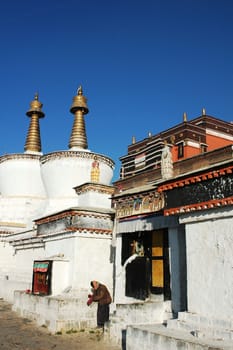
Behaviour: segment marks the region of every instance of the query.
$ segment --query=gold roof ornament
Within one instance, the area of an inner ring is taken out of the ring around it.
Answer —
[[[42,110],[43,104],[39,101],[39,97],[37,92],[34,97],[34,99],[30,104],[30,108],[26,113],[27,116],[31,118],[28,132],[24,149],[26,153],[34,152],[38,153],[41,152],[41,142],[40,133],[39,118],[43,118],[45,115]]]
[[[204,108],[202,108],[202,116],[205,116],[206,114],[206,109]]]
[[[170,141],[173,145],[175,142],[175,135],[171,135],[170,140]]]
[[[132,138],[132,144],[135,144],[136,143],[136,139],[134,135]]]
[[[77,95],[73,97],[73,102],[70,111],[74,116],[74,121],[70,138],[69,144],[69,148],[72,148],[87,149],[88,146],[87,141],[85,126],[84,115],[88,113],[89,111],[87,105],[87,100],[85,96],[83,96],[83,91],[81,85],[77,90]]]
[[[185,111],[183,114],[183,122],[187,122],[187,113]]]

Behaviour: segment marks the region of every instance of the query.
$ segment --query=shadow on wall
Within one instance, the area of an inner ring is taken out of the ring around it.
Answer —
[[[126,329],[123,329],[122,332],[122,341],[121,346],[122,350],[126,350]]]

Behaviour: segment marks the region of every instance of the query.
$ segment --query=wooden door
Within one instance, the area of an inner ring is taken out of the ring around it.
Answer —
[[[151,289],[152,293],[159,294],[164,294],[165,299],[170,299],[170,277],[169,264],[168,243],[168,239],[167,230],[157,230],[152,232],[151,247]]]

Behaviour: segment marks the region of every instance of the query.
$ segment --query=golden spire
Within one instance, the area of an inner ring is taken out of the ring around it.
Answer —
[[[202,108],[202,116],[205,116],[206,114],[206,109],[204,108]]]
[[[82,87],[80,86],[77,91],[77,95],[75,96],[74,96],[72,105],[70,109],[70,113],[74,114],[74,121],[72,129],[72,131],[69,144],[69,148],[76,148],[87,149],[88,145],[87,144],[87,140],[85,126],[84,115],[88,113],[89,111],[87,105],[87,100],[83,95]]]
[[[42,112],[42,108],[43,104],[38,100],[38,93],[36,93],[34,99],[30,104],[30,108],[26,113],[27,116],[31,118],[28,132],[24,149],[26,153],[27,152],[41,152],[41,142],[40,135],[39,118],[42,118],[46,115]]]

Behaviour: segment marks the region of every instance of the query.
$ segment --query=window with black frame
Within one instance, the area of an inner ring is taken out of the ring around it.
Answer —
[[[180,143],[177,145],[178,149],[178,159],[185,157],[184,156],[184,145],[182,141],[181,143]]]

